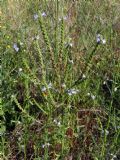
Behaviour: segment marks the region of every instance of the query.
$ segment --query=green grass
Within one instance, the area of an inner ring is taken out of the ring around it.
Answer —
[[[120,73],[120,50],[119,46],[120,38],[120,30],[115,27],[120,18],[120,12],[119,10],[120,2],[116,1],[103,0],[97,1],[79,1],[52,0],[30,1],[15,1],[5,0],[1,2],[0,14],[1,18],[0,29],[1,40],[0,53],[1,57],[0,74],[1,79],[0,104],[0,159],[3,160],[24,160],[86,160],[116,160],[120,158]]]

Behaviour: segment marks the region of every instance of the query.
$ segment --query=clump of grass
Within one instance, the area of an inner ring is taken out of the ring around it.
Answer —
[[[47,160],[52,159],[82,159],[80,160],[89,159],[119,159],[120,153],[119,147],[120,143],[119,111],[120,89],[119,85],[120,79],[119,71],[120,67],[119,46],[118,38],[120,34],[113,28],[114,20],[118,15],[116,11],[119,3],[113,3],[102,0],[98,3],[89,1],[71,1],[67,2],[63,0],[35,2],[33,9],[32,7],[33,3],[24,1],[21,3],[11,1],[11,3],[2,2],[2,14],[1,35],[2,35],[0,52],[1,50],[1,82],[2,86],[1,90],[0,107],[0,126],[0,158],[5,159],[43,159]],[[21,18],[18,24],[15,14],[18,7],[21,12],[17,16]],[[6,11],[8,5],[12,18],[14,19],[10,19]],[[15,22],[12,27],[12,22]]]

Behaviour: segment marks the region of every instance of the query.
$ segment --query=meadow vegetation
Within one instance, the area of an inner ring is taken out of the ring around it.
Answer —
[[[0,0],[0,7],[0,60],[1,63],[0,68],[0,133],[0,160],[90,160],[120,160],[120,21],[120,0],[28,0]]]

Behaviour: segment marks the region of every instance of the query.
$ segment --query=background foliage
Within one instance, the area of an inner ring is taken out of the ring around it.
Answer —
[[[28,1],[22,0],[5,0],[1,2],[0,15],[1,19],[0,26],[1,43],[0,50],[1,60],[0,71],[1,83],[0,100],[0,159],[20,160],[25,159],[27,160],[32,159],[37,160],[46,159],[75,160],[79,159],[84,160],[89,160],[93,159],[98,160],[111,160],[120,158],[120,87],[120,49],[119,45],[120,41],[120,25],[119,21],[120,17],[120,1],[100,0],[87,1],[43,0]]]

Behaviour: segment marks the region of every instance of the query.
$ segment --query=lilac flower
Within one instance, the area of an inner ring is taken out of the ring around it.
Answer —
[[[91,95],[91,97],[94,101],[96,97],[95,95]]]
[[[37,20],[39,16],[37,15],[39,14],[34,14],[33,18],[34,16],[34,20]]]
[[[69,61],[69,63],[73,64],[75,62],[71,59],[67,60]]]
[[[101,35],[99,34],[97,34],[96,38],[96,42],[99,43],[101,42]]]
[[[74,89],[70,89],[69,88],[68,93],[69,96],[77,94],[79,91],[80,90]]]
[[[47,89],[44,85],[41,90],[43,92],[45,92]]]
[[[64,15],[63,20],[65,20],[65,22],[68,18],[69,17],[65,16]],[[61,17],[57,20],[61,21],[62,19]]]
[[[66,19],[69,17],[65,16],[63,18],[64,20],[68,20]]]
[[[42,92],[46,92],[47,90],[47,89],[44,85],[41,89]],[[52,84],[51,81],[48,85],[48,89],[51,89],[52,88]]]
[[[69,43],[70,46],[73,47],[73,43]]]
[[[50,143],[46,143],[42,145],[42,148],[49,147],[50,145]]]
[[[88,96],[92,95],[88,92],[87,95]]]
[[[84,75],[83,73],[82,78],[85,79],[86,77],[85,73]]]
[[[44,11],[41,15],[42,17],[46,17],[46,13]]]
[[[104,81],[103,83],[105,86],[106,82],[106,81]]]
[[[87,96],[91,97],[92,100],[95,100],[96,96],[88,92],[87,95]]]
[[[51,89],[52,88],[52,84],[51,81],[48,85],[48,88]]]
[[[104,39],[102,39],[102,44],[106,44],[106,40]]]
[[[106,41],[101,34],[97,34],[96,37],[96,41],[99,45],[101,42],[102,44],[106,44]]]
[[[53,120],[55,121],[53,121],[56,125],[60,127],[61,125],[60,121],[59,121],[55,119]]]
[[[36,39],[39,40],[40,38],[39,34],[38,36],[37,34]]]
[[[114,155],[113,156],[111,160],[115,160],[117,157],[118,156]]]
[[[16,43],[14,43],[13,47],[17,53],[19,50],[19,48]]]
[[[66,86],[64,82],[61,86],[62,88],[66,88]]]
[[[22,72],[23,69],[21,68],[19,68],[19,72]]]
[[[115,93],[117,91],[117,87],[115,87],[114,89]]]
[[[108,135],[109,133],[110,132],[106,129],[104,130],[102,130],[102,134]]]
[[[61,21],[63,19],[60,18],[57,20]]]

